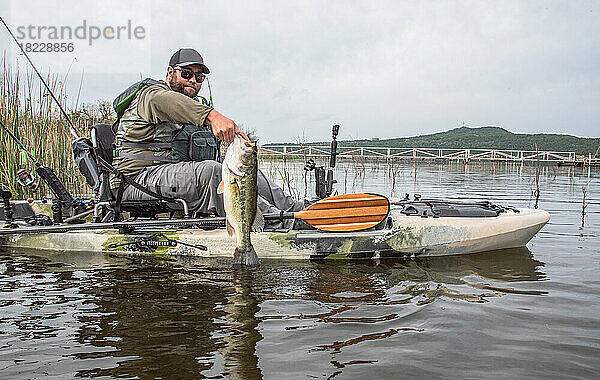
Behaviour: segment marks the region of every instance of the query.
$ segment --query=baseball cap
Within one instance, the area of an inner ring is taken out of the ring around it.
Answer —
[[[169,62],[169,66],[178,66],[183,67],[191,65],[201,65],[203,74],[208,74],[211,72],[208,68],[204,63],[202,56],[194,49],[188,48],[183,48],[175,52],[171,58]]]

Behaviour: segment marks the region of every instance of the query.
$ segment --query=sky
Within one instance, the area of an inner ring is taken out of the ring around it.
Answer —
[[[60,1],[1,1],[0,14],[14,31],[20,26],[78,26],[115,27],[128,24],[143,28],[143,38],[108,38],[86,39],[50,39],[46,29],[38,36],[21,36],[20,42],[74,42],[74,52],[28,53],[40,71],[66,75],[67,106],[73,106],[82,80],[81,101],[111,100],[141,76],[163,79],[170,56],[180,47],[196,47],[211,70],[210,82],[216,110],[255,131],[262,143],[273,142],[328,141],[332,124],[341,124],[340,139],[402,137],[445,131],[462,125],[473,126],[496,125],[517,133],[562,133],[593,137],[600,136],[600,1],[592,1],[248,1]],[[4,28],[0,26],[0,47],[9,64],[25,70],[27,64]]]

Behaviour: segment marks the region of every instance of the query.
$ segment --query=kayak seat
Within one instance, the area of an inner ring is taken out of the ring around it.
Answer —
[[[113,153],[116,147],[115,142],[116,137],[112,129],[112,124],[100,123],[92,126],[90,132],[91,140],[94,151],[97,156],[103,159],[108,163],[112,165],[113,161]],[[114,196],[110,190],[110,173],[105,169],[98,165],[98,170],[100,174],[100,185],[99,194],[100,201],[107,201],[114,200]]]
[[[181,201],[175,202],[163,199],[158,199],[154,200],[134,201],[122,201],[120,204],[120,211],[129,213],[132,218],[140,217],[155,218],[157,214],[168,213],[172,215],[174,211],[187,209],[187,205],[182,205],[186,202]],[[90,137],[95,155],[99,157],[112,166],[113,163],[114,152],[116,148],[115,141],[116,137],[111,124],[103,123],[99,123],[92,126],[90,132]],[[110,171],[97,163],[98,167],[100,186],[98,192],[99,199],[105,207],[115,211],[117,198],[115,190],[110,188]],[[103,210],[102,216],[96,218],[102,218],[110,210]]]

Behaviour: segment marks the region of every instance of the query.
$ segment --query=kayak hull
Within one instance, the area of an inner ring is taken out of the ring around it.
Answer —
[[[391,227],[373,231],[332,233],[309,230],[294,230],[287,232],[261,232],[252,234],[252,242],[260,258],[289,259],[365,259],[383,257],[428,256],[443,256],[465,254],[525,246],[548,221],[551,216],[544,210],[520,209],[516,212],[508,210],[495,217],[427,217],[403,215],[397,207],[390,210]],[[101,253],[170,255],[232,258],[236,240],[230,237],[224,229],[209,230],[187,229],[143,228],[128,234],[122,234],[115,229],[27,234],[0,235],[0,247],[68,252],[72,251]]]

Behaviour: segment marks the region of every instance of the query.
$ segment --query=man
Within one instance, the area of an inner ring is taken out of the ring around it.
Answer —
[[[237,126],[235,122],[215,110],[210,106],[196,99],[206,75],[210,73],[200,54],[195,49],[180,49],[171,56],[167,70],[166,80],[146,86],[139,91],[121,116],[116,135],[117,154],[115,160],[116,168],[143,186],[165,197],[185,199],[191,210],[206,214],[225,215],[222,195],[216,192],[221,179],[221,164],[215,160],[217,155],[215,138],[228,143],[233,141],[235,134],[248,138]],[[259,171],[258,182],[259,195],[258,208],[264,213],[283,211],[300,211],[305,203],[284,194],[283,190],[268,179]],[[201,161],[171,162],[171,140],[187,125],[204,126],[200,140],[201,156],[209,158]],[[130,185],[123,193],[123,200],[145,200],[153,198]],[[276,228],[283,227],[290,228],[293,223],[289,221],[270,226]],[[111,185],[113,189],[118,187],[120,181],[115,177],[111,177]]]

